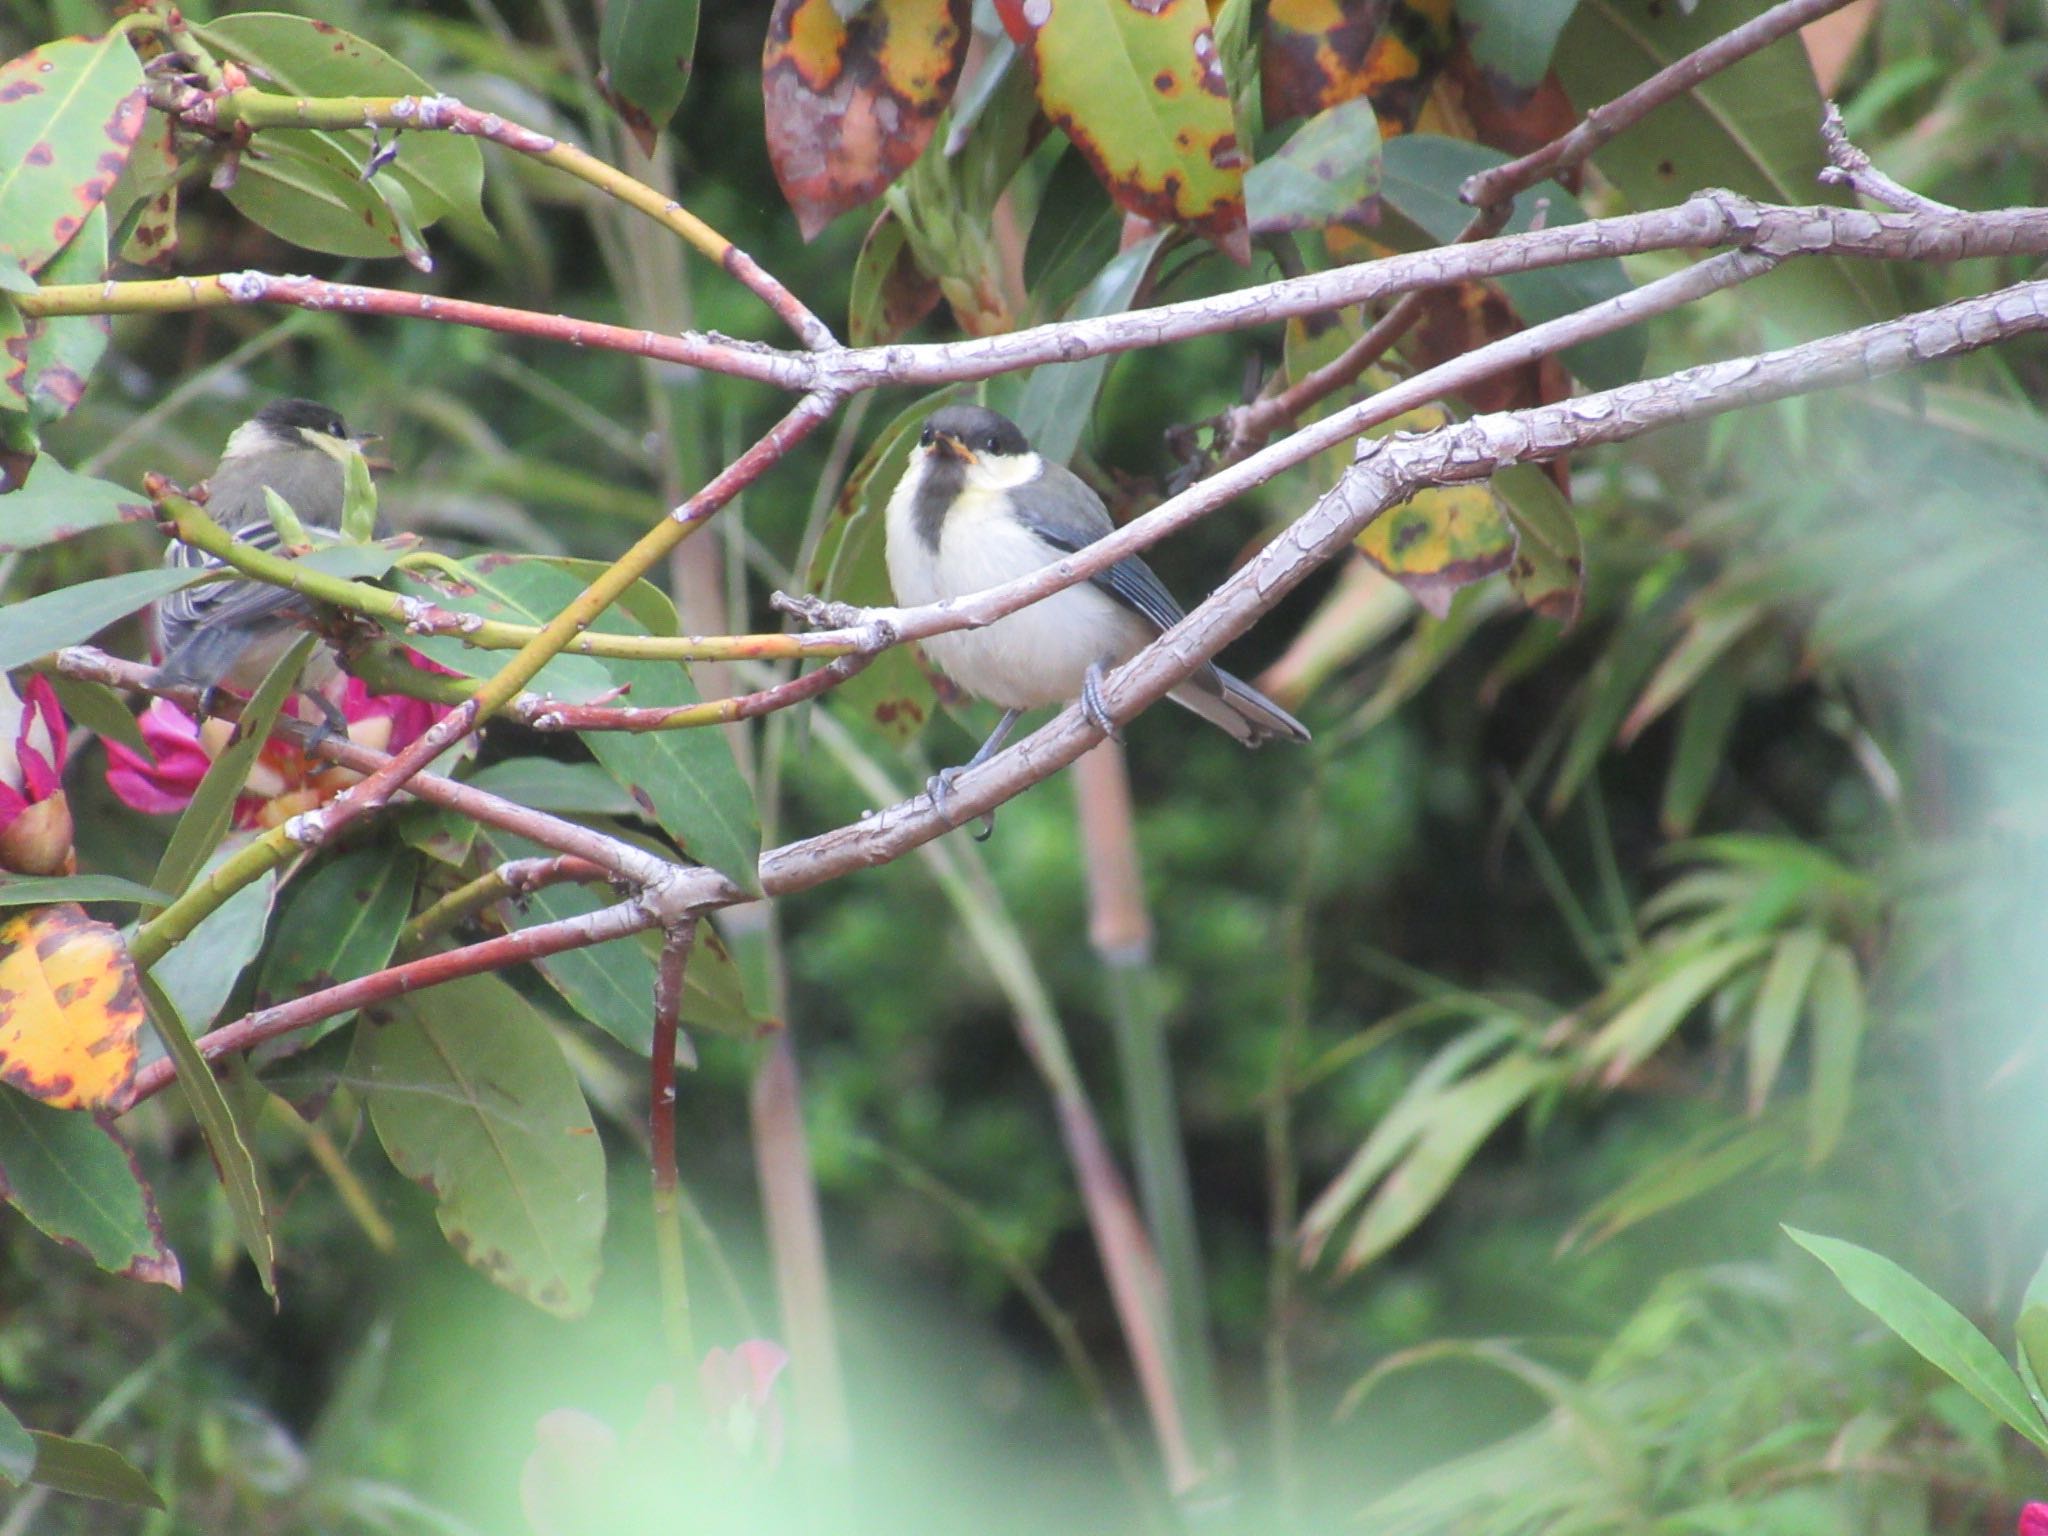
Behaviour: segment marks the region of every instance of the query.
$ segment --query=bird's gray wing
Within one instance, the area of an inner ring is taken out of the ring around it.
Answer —
[[[1009,500],[1020,521],[1040,538],[1063,553],[1075,553],[1115,530],[1101,499],[1083,481],[1062,466],[1047,464],[1036,484],[1022,488],[1032,494],[1013,493]],[[1163,632],[1185,615],[1168,590],[1141,558],[1130,555],[1089,580],[1095,586]]]
[[[186,587],[163,598],[158,605],[159,623],[169,633],[182,628],[187,632],[202,626],[246,626],[288,609],[307,610],[307,599],[292,590],[260,582],[236,579]],[[221,562],[191,546],[174,542],[165,554],[166,567],[196,571],[223,569]],[[272,555],[281,552],[277,530],[266,521],[234,531],[237,541]],[[327,538],[339,537],[332,530],[309,527],[308,532]]]

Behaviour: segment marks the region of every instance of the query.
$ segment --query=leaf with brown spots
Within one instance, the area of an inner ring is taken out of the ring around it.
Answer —
[[[54,1241],[85,1253],[99,1267],[131,1278],[181,1288],[180,1262],[166,1244],[156,1204],[128,1147],[110,1125],[83,1111],[57,1109],[0,1086],[0,1196]]]
[[[837,215],[871,200],[917,160],[950,100],[964,61],[969,34],[967,0],[874,0],[849,18],[833,0],[775,0],[764,49],[762,86],[768,147],[775,175],[807,241]]]
[[[131,1089],[137,1061],[137,1033],[145,1015],[134,968],[117,930],[87,917],[81,906],[65,904],[28,910],[0,926],[0,1081],[57,1108],[120,1109]]]
[[[396,1167],[435,1194],[439,1224],[454,1248],[495,1283],[559,1316],[577,1316],[588,1310],[594,1290],[606,1212],[605,1157],[578,1083],[547,1023],[504,980],[485,974],[447,983],[398,1002],[386,1018],[366,1017],[357,1027],[350,1074],[364,1085],[372,1124]]]
[[[107,195],[121,174],[145,119],[140,63],[123,35],[93,39],[73,38],[50,43],[0,66],[0,256],[11,256],[33,273],[65,246]]]
[[[1121,209],[1156,223],[1190,225],[1241,263],[1250,259],[1243,186],[1246,163],[1208,10],[1201,0],[997,0],[997,9],[1011,37],[1031,59],[1042,109],[1074,141]]]
[[[1453,42],[1450,0],[1272,0],[1268,10],[1263,61],[1264,111],[1268,127],[1296,117],[1308,116],[1362,95],[1372,102],[1384,136],[1412,130]]]
[[[1380,140],[1374,110],[1367,100],[1355,99],[1322,111],[1300,127],[1278,150],[1254,166],[1246,178],[1246,193],[1253,229],[1260,233],[1317,229],[1333,224],[1366,227],[1376,221],[1381,168]]]
[[[1515,534],[1501,503],[1487,483],[1427,487],[1407,501],[1386,510],[1361,532],[1356,544],[1372,563],[1406,587],[1438,619],[1447,615],[1450,599],[1458,589],[1508,567],[1515,552]],[[1375,437],[1403,431],[1431,431],[1454,419],[1445,407],[1432,405],[1407,413],[1374,430]]]
[[[931,312],[942,298],[939,283],[920,266],[903,223],[894,213],[885,209],[868,231],[855,265],[849,302],[848,337],[854,347],[881,345],[898,339]]]
[[[690,80],[699,25],[699,0],[606,0],[598,45],[601,65],[599,84],[605,97],[647,154],[653,154],[656,136],[678,109]]]
[[[25,386],[28,409],[39,427],[67,415],[81,401],[91,375],[104,352],[111,333],[107,316],[85,315],[32,320],[28,323]],[[95,209],[69,243],[46,265],[42,277],[46,284],[98,283],[106,276],[108,264],[108,214],[104,204]]]

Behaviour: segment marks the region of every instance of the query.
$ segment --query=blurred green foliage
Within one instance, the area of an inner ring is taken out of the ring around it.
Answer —
[[[2008,1528],[2014,1502],[2048,1476],[1972,1402],[1867,1322],[1777,1230],[1781,1220],[1869,1242],[1930,1282],[2000,1341],[2048,1239],[2044,904],[2048,891],[2047,354],[2029,342],[1860,390],[1721,417],[1572,464],[1589,574],[1583,617],[1568,631],[1476,586],[1437,619],[1412,609],[1327,665],[1306,704],[1315,748],[1249,757],[1194,722],[1157,711],[1129,733],[1140,840],[1241,1502],[1263,1528],[1321,1528],[1361,1510],[1371,1530],[1921,1532]],[[109,1278],[10,1219],[0,1229],[0,1393],[25,1421],[118,1443],[173,1505],[159,1517],[58,1499],[0,1531],[518,1530],[517,1479],[541,1413],[568,1404],[631,1424],[654,1374],[639,1061],[569,1019],[541,983],[511,979],[566,1039],[613,1156],[604,1270],[591,1316],[563,1324],[488,1288],[445,1249],[426,1201],[370,1156],[348,1157],[397,1239],[377,1253],[303,1140],[267,1122],[259,1152],[282,1212],[278,1312],[259,1293],[204,1150],[161,1104],[127,1120],[187,1269],[182,1298]],[[1124,1528],[1132,1498],[1013,1272],[1025,1264],[1120,1384],[1122,1352],[1046,1096],[1017,1047],[1004,994],[925,862],[915,858],[779,903],[787,994],[828,1220],[860,1456],[847,1501],[914,1529]],[[747,383],[448,327],[241,308],[120,320],[91,392],[45,439],[65,465],[133,486],[147,469],[195,481],[254,401],[309,394],[386,437],[385,512],[438,547],[609,557],[773,418],[781,403]],[[689,95],[651,172],[597,95],[591,16],[566,4],[362,4],[298,7],[366,36],[441,89],[660,178],[836,325],[846,312],[865,215],[799,242],[762,148],[759,6],[706,4]],[[1838,89],[1853,138],[1918,191],[1970,208],[2048,200],[2043,19],[2027,9],[1887,4],[1870,21]],[[485,145],[487,231],[457,222],[436,238],[431,291],[643,325],[779,340],[759,304],[653,231],[548,171]],[[1406,1098],[1426,1144],[1446,1111],[1414,1093],[1463,1041],[1465,1071],[1521,1053],[1546,1064],[1360,1273],[1298,1275],[1277,1314],[1268,1209],[1275,1178],[1306,1208]],[[1104,977],[1091,951],[1070,789],[1056,779],[1011,806],[982,858],[1093,1084],[1116,1080]],[[746,1138],[751,1045],[709,1037],[681,1101],[683,1176],[717,1244],[691,1244],[706,1341],[776,1331]],[[1079,445],[1121,513],[1151,503],[1178,468],[1165,434],[1236,404],[1247,368],[1279,365],[1279,337],[1214,338],[1116,360]],[[898,390],[815,439],[719,520],[733,593],[755,616],[800,557],[811,500],[909,399]],[[778,838],[852,821],[875,800],[844,767],[862,756],[908,791],[927,766],[854,716],[774,728]],[[1776,276],[1653,326],[1646,373],[1787,343],[1834,321]],[[1313,492],[1305,468],[1155,552],[1170,586],[1195,595]],[[285,248],[195,186],[181,212],[180,270],[374,270]],[[83,868],[148,880],[158,846],[103,790],[95,747],[73,788]],[[10,597],[156,561],[155,538],[130,528],[8,564]],[[1976,261],[1892,273],[1906,309],[2026,276],[2020,264]],[[1289,598],[1233,656],[1254,676],[1341,590],[1334,573]],[[0,20],[0,55],[103,22],[92,4],[54,0]],[[1240,282],[1218,256],[1182,251],[1154,281],[1154,301]],[[929,1171],[984,1218],[976,1232],[899,1175],[891,1157]],[[339,1066],[335,1039],[267,1075],[280,1094]],[[921,751],[954,762],[980,733],[942,715]],[[1034,153],[1035,188],[1081,185],[1058,149]],[[1275,1332],[1284,1327],[1292,1430],[1276,1431]],[[1624,207],[1620,175],[1581,190],[1593,212]],[[1289,1105],[1277,1170],[1270,1108]]]

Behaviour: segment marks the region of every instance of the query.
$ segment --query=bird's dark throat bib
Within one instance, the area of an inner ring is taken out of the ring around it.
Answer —
[[[918,538],[928,550],[937,551],[945,517],[963,488],[967,466],[963,459],[947,454],[929,453],[926,460],[912,507],[912,524]]]

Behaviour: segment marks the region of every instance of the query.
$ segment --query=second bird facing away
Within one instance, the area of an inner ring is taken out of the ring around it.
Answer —
[[[886,560],[896,600],[907,607],[960,597],[1015,579],[1082,549],[1115,530],[1103,501],[1076,474],[1036,454],[1015,424],[992,410],[965,405],[943,408],[928,419],[887,509]],[[1098,693],[1102,673],[1124,662],[1183,617],[1183,611],[1143,560],[1130,555],[1098,575],[979,629],[952,631],[922,641],[930,660],[962,688],[1006,710],[993,734],[968,764],[936,774],[929,788],[940,808],[955,776],[995,753],[1023,710],[1079,700],[1095,724],[1113,730]],[[1214,665],[1205,665],[1168,696],[1253,748],[1275,737],[1306,742],[1310,734],[1297,720],[1255,689]]]

